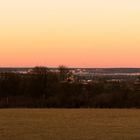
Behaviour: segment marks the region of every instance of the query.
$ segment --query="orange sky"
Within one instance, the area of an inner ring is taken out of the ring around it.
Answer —
[[[41,65],[54,67],[63,64],[70,67],[140,67],[140,0],[115,0],[117,1],[109,0],[26,0],[22,1],[16,0],[3,0],[0,4],[0,66],[13,66],[32,66]]]

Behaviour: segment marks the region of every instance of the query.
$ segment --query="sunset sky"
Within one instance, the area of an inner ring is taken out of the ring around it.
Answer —
[[[61,64],[71,67],[140,67],[140,0],[21,0],[4,0],[0,2],[0,67],[18,67],[42,65],[44,66],[55,67]]]

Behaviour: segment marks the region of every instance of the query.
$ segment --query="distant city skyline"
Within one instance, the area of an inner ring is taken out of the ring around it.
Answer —
[[[116,67],[136,67],[140,68],[140,0],[119,0],[115,1],[109,0],[73,0],[69,1],[63,0],[26,0],[22,1],[16,0],[5,0],[0,2],[0,67],[29,67],[40,66],[57,67],[60,65],[65,65],[69,67],[103,68]]]

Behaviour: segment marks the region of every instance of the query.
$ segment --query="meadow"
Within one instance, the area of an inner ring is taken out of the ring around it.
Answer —
[[[0,140],[136,140],[140,139],[140,109],[0,109]]]

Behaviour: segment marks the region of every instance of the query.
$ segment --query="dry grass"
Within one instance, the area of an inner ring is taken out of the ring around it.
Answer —
[[[140,140],[140,110],[134,109],[129,110],[125,109],[68,109],[70,110],[64,109],[0,109],[0,140]]]

